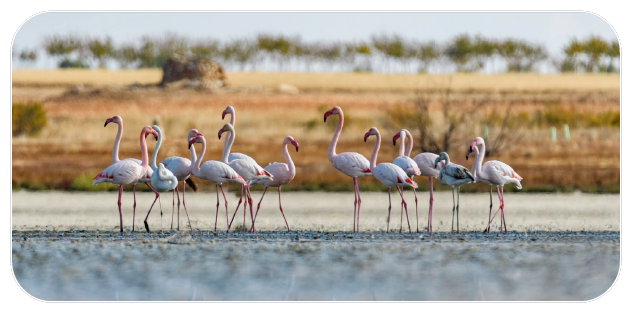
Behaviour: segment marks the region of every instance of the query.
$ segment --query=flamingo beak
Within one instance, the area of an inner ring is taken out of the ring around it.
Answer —
[[[226,112],[226,111],[223,111],[222,114],[222,121],[227,113]]]
[[[393,145],[396,146],[396,142],[400,137],[400,133],[397,133],[393,138]]]
[[[219,130],[218,135],[219,141],[221,138],[221,136],[223,132],[223,129],[222,129],[220,130]]]
[[[113,119],[112,118],[108,118],[105,122],[104,126],[105,128],[108,124],[109,123],[113,121]]]
[[[195,143],[196,139],[197,138],[193,138],[189,141],[188,146],[189,150],[192,145],[193,144]]]
[[[295,146],[296,148],[296,152],[299,152],[299,145],[295,140],[291,140],[291,144]]]
[[[331,114],[332,116],[332,111],[327,111],[324,115],[324,122],[326,122],[328,116],[329,117]]]
[[[367,140],[370,134],[369,133],[369,132],[365,134],[364,138],[364,142],[367,142]]]
[[[157,131],[153,130],[152,130],[151,134],[153,134],[153,137],[154,135],[156,142],[158,139],[158,135]]]

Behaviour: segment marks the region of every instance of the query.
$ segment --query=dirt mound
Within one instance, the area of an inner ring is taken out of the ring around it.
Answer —
[[[169,58],[163,67],[163,77],[160,86],[166,86],[167,84],[183,80],[188,80],[191,82],[200,84],[209,87],[222,87],[226,85],[226,81],[227,79],[221,66],[207,59],[201,59],[189,58],[182,56],[176,55]]]

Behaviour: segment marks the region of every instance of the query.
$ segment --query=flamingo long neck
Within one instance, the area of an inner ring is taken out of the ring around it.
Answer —
[[[328,150],[328,156],[331,161],[333,157],[337,156],[336,150],[336,146],[339,139],[340,134],[342,130],[344,121],[344,117],[343,112],[339,112],[339,120],[336,131],[330,144]]]
[[[112,152],[112,163],[116,163],[120,161],[119,156],[119,151],[120,143],[123,132],[123,123],[121,118],[117,124],[118,125],[118,129]]]
[[[230,153],[235,137],[235,131],[233,130],[227,132],[231,134],[225,138],[227,138],[224,144],[223,152],[221,161],[225,163],[228,163],[228,157]]]
[[[288,151],[288,146],[286,142],[284,144],[283,142],[282,151],[283,155],[289,168],[289,171],[292,176],[295,176],[295,165]]]
[[[235,111],[233,110],[230,114],[230,123],[234,128],[235,124]],[[232,135],[232,133],[227,131],[224,144],[224,149],[228,143],[228,141]]]
[[[445,156],[443,160],[444,160],[444,167],[448,166],[450,163],[450,156],[447,154],[445,154]]]
[[[377,132],[376,135],[376,140],[374,148],[372,154],[370,164],[370,168],[371,170],[375,168],[376,166],[377,159],[378,153],[380,149],[381,141],[381,137],[379,132]]]
[[[401,131],[400,134],[399,155],[397,156],[405,156],[405,141],[406,133],[403,131]]]
[[[195,144],[191,145],[189,150],[191,159],[191,163],[194,164],[196,163],[197,157],[194,145]]]
[[[142,131],[140,136],[141,156],[141,166],[146,170],[148,166],[149,159],[148,158],[148,154],[146,140],[145,133],[146,132]]]
[[[405,132],[407,137],[409,141],[409,143],[405,151],[405,156],[410,157],[411,152],[413,148],[413,140],[412,136],[409,131],[405,129],[404,132]]]
[[[157,170],[157,162],[156,164],[157,159],[157,155],[162,143],[162,136],[163,136],[161,131],[158,131],[158,140],[155,148],[152,153],[150,164],[151,167],[154,171]]]
[[[201,137],[202,141],[202,146],[200,154],[195,163],[193,169],[194,172],[199,172],[201,163],[206,150],[206,142],[205,138]],[[192,146],[191,147],[192,149]]]
[[[477,144],[475,147],[475,163],[474,161],[475,169],[475,173],[476,171],[475,177],[478,178],[486,179],[485,174],[484,176],[481,167],[483,163],[483,160],[485,156],[485,144]]]

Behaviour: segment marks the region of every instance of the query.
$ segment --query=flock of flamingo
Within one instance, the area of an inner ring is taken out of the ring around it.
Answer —
[[[134,195],[132,231],[135,231],[135,212],[136,206],[135,185],[144,182],[155,194],[155,198],[144,220],[146,230],[150,231],[147,220],[152,209],[159,197],[159,192],[173,191],[173,208],[171,224],[172,230],[176,195],[178,210],[178,230],[180,201],[178,183],[183,182],[182,203],[187,216],[190,230],[192,229],[185,202],[185,191],[187,183],[196,191],[196,186],[190,175],[215,183],[217,197],[215,223],[216,233],[220,203],[219,190],[223,196],[228,234],[240,206],[243,202],[243,230],[247,231],[245,223],[249,204],[251,223],[249,231],[256,232],[255,223],[262,201],[268,188],[273,187],[278,189],[279,208],[283,216],[288,232],[290,228],[282,207],[281,187],[291,182],[295,176],[296,169],[287,148],[289,143],[299,150],[299,143],[291,136],[285,136],[280,147],[286,163],[275,162],[262,169],[251,156],[230,151],[236,137],[235,127],[235,109],[229,105],[222,113],[222,120],[229,113],[232,119],[218,131],[218,139],[225,138],[221,161],[212,160],[202,161],[207,147],[205,136],[196,129],[191,129],[187,137],[190,159],[176,156],[166,158],[156,165],[158,152],[162,143],[163,133],[157,125],[143,127],[140,136],[141,159],[119,159],[119,148],[123,130],[123,119],[117,115],[106,120],[105,125],[116,122],[118,129],[112,153],[112,164],[95,177],[93,184],[111,183],[119,186],[118,203],[121,234],[123,230],[122,207],[123,185],[131,185]],[[328,158],[335,168],[353,179],[355,196],[353,232],[359,232],[361,198],[357,181],[359,177],[373,176],[388,188],[389,202],[387,225],[388,232],[391,212],[391,188],[395,187],[401,197],[401,223],[400,232],[402,232],[402,211],[406,212],[409,232],[411,233],[406,201],[403,196],[403,187],[411,187],[414,193],[416,209],[416,232],[419,232],[418,213],[417,183],[413,180],[413,176],[428,176],[430,192],[427,232],[432,233],[433,187],[433,178],[452,188],[453,204],[452,231],[455,231],[455,214],[457,213],[457,232],[459,232],[459,187],[472,182],[481,182],[489,185],[490,195],[490,208],[488,222],[484,232],[489,232],[491,222],[500,210],[500,233],[507,232],[504,214],[503,186],[514,183],[520,190],[522,178],[507,164],[494,160],[483,163],[485,148],[484,140],[480,137],[474,138],[466,153],[466,160],[472,152],[476,155],[471,170],[451,162],[447,152],[437,154],[426,152],[410,157],[413,146],[413,138],[408,130],[402,129],[393,136],[393,144],[400,140],[398,157],[391,163],[376,163],[381,143],[381,133],[374,126],[364,135],[364,142],[372,135],[376,139],[370,162],[361,154],[353,152],[336,153],[336,147],[344,124],[344,115],[341,107],[335,107],[324,114],[324,123],[331,115],[339,115],[339,121],[328,150]],[[231,220],[228,215],[228,203],[222,187],[223,182],[240,183],[240,198]],[[254,214],[250,188],[254,184],[264,185],[264,190]],[[500,203],[499,210],[492,216],[492,186],[496,187]],[[158,141],[149,161],[146,138],[152,134]],[[194,144],[201,144],[201,150],[198,157]],[[457,190],[457,203],[454,197]]]

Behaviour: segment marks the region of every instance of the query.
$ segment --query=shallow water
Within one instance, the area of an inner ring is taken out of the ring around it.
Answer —
[[[124,233],[93,231],[14,231],[12,261],[15,275],[21,286],[35,297],[46,300],[588,300],[603,294],[614,281],[619,267],[619,232],[530,232],[499,234],[464,233],[408,234],[322,232],[302,231],[289,233],[269,232],[255,234],[198,232],[192,233]]]

